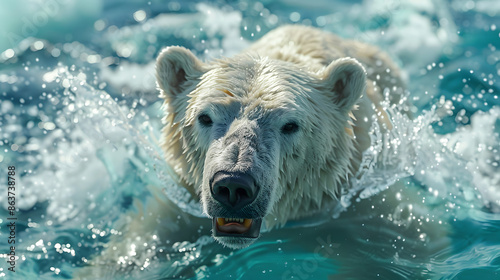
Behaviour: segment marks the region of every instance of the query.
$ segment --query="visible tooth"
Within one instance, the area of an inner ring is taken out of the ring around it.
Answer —
[[[232,222],[244,223],[245,219],[243,218],[224,218],[225,223]]]

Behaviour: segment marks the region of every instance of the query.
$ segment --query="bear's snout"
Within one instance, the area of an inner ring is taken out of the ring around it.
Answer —
[[[231,210],[240,209],[253,202],[258,195],[259,189],[254,180],[253,177],[245,173],[227,172],[219,171],[212,178],[210,186],[212,197],[219,202]]]

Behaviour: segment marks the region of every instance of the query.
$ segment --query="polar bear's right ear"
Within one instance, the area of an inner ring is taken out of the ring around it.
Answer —
[[[190,85],[197,81],[203,74],[206,70],[205,64],[198,59],[192,52],[185,48],[176,46],[168,47],[162,50],[157,59],[156,64],[156,76],[158,85],[163,92],[161,97],[174,97],[185,90]]]
[[[325,69],[322,74],[321,79],[323,83],[322,86],[324,90],[332,95],[332,99],[339,109],[345,113],[351,111],[354,106],[365,91],[366,83],[366,73],[364,68],[356,59],[350,58],[341,58],[330,63]]]

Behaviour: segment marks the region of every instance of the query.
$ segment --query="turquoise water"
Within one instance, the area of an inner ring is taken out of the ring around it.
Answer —
[[[235,54],[273,28],[290,22],[311,25],[382,47],[400,64],[408,78],[409,98],[414,106],[414,120],[399,115],[396,108],[388,108],[396,128],[387,136],[373,127],[372,148],[367,152],[357,180],[351,181],[355,189],[343,197],[341,206],[330,216],[292,223],[284,228],[264,233],[260,240],[248,248],[236,251],[222,248],[210,238],[208,228],[200,229],[196,238],[156,248],[158,254],[142,268],[137,267],[126,276],[131,279],[474,279],[500,279],[500,4],[492,0],[470,1],[272,1],[126,1],[34,1],[0,2],[0,136],[0,178],[7,178],[8,166],[16,166],[16,272],[8,271],[9,233],[7,190],[1,194],[0,276],[9,279],[69,279],[97,253],[101,251],[115,231],[117,219],[126,212],[136,210],[133,200],[146,201],[152,192],[164,194],[191,215],[202,216],[199,207],[186,192],[177,187],[157,145],[162,115],[155,85],[153,60],[164,45],[183,45],[204,59]]]

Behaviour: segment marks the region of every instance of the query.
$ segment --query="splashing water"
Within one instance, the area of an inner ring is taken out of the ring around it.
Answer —
[[[387,132],[381,132],[378,122],[374,121],[370,132],[371,138],[371,145],[363,154],[363,160],[359,171],[351,183],[353,187],[349,193],[342,197],[342,207],[349,207],[350,201],[360,191],[358,200],[373,196],[380,191],[385,190],[401,178],[412,176],[423,184],[429,186],[429,191],[436,197],[452,196],[451,200],[455,199],[458,194],[465,199],[463,207],[481,207],[481,197],[485,205],[492,211],[496,212],[499,202],[497,194],[500,190],[498,176],[490,174],[497,174],[495,169],[498,165],[498,133],[494,132],[496,121],[498,117],[499,107],[494,107],[487,113],[479,113],[473,116],[471,126],[462,128],[460,131],[443,136],[437,135],[432,128],[431,124],[440,121],[444,116],[452,114],[452,103],[443,99],[438,104],[433,106],[429,112],[425,112],[420,116],[413,120],[406,115],[401,113],[401,105],[387,106],[387,99],[385,108],[393,123],[393,129]],[[483,151],[488,150],[477,157],[471,151]],[[482,193],[491,194],[486,196]]]

